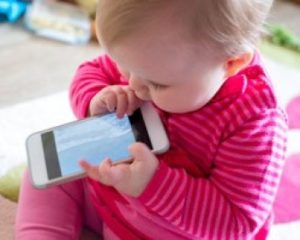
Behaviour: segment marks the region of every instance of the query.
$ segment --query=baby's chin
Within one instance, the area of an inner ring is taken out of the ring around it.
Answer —
[[[174,104],[170,105],[170,106],[157,103],[154,103],[155,106],[160,109],[166,112],[170,113],[179,114],[183,114],[196,111],[205,106],[207,102],[202,102],[204,103],[200,103],[193,105],[186,106],[178,104]]]

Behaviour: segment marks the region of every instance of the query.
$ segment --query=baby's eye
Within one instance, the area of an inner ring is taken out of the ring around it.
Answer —
[[[162,90],[167,88],[169,86],[159,84],[152,82],[150,82],[150,86],[155,90]]]

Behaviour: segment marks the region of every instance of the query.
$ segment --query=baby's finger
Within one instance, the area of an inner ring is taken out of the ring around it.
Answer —
[[[121,184],[124,184],[124,181],[128,181],[129,179],[129,174],[128,169],[129,171],[129,166],[128,164],[120,163],[116,165],[113,165],[111,160],[110,159],[103,163],[100,175],[101,175],[102,178],[103,176],[102,183],[107,185],[116,187]]]
[[[132,90],[128,90],[127,92],[128,98],[128,102],[127,113],[128,115],[132,115],[134,111],[138,108],[141,102],[141,100],[137,98],[133,91]]]
[[[99,180],[99,174],[98,167],[94,166],[93,166],[86,161],[85,160],[81,160],[80,159],[79,164],[83,170],[87,173],[87,175],[95,180]]]
[[[119,118],[122,118],[127,111],[128,103],[128,98],[126,92],[122,91],[124,92],[117,94],[117,104],[116,113]]]
[[[108,111],[110,112],[114,112],[116,110],[117,102],[118,104],[117,98],[117,94],[114,92],[110,92],[106,94],[105,101],[107,108]]]
[[[91,101],[89,108],[89,114],[92,116],[103,113],[103,112],[107,111],[106,103],[103,100],[99,95],[96,95]]]
[[[112,161],[110,159],[106,159],[100,164],[99,168],[100,176],[100,181],[102,184],[109,185],[109,186],[112,185],[111,172],[112,165]]]

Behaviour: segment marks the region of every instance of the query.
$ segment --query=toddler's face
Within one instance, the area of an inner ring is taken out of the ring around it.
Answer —
[[[216,93],[224,82],[225,75],[224,68],[224,62],[218,61],[208,54],[208,50],[201,46],[187,44],[175,31],[168,31],[166,34],[166,29],[161,29],[161,33],[157,27],[153,33],[150,29],[146,34],[135,34],[123,40],[110,49],[106,49],[108,53],[117,64],[122,75],[129,81],[129,85],[139,98],[152,101],[160,108],[168,112],[177,113],[181,113],[193,111],[198,109],[205,105]]]

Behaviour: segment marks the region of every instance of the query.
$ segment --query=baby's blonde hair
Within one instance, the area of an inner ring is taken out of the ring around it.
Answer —
[[[118,42],[123,38],[139,30],[143,29],[146,21],[153,20],[162,9],[172,9],[177,4],[178,8],[173,16],[187,24],[185,28],[189,30],[189,37],[200,43],[208,40],[218,50],[219,54],[227,57],[231,57],[248,51],[255,48],[262,32],[265,21],[274,0],[99,0],[97,14],[98,34],[108,47]]]

